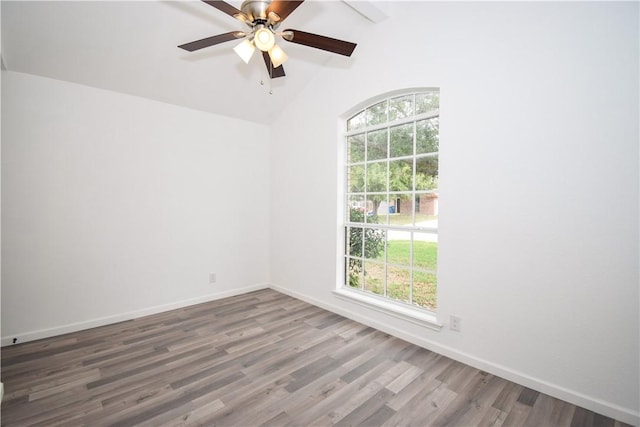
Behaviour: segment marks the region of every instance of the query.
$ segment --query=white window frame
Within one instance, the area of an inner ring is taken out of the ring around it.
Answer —
[[[347,208],[349,204],[347,197],[348,190],[347,185],[347,138],[352,135],[413,123],[423,120],[439,116],[439,109],[421,114],[376,125],[365,126],[356,130],[347,131],[347,121],[365,109],[383,101],[407,95],[414,95],[414,107],[415,105],[415,94],[440,90],[432,87],[407,89],[386,93],[372,98],[352,109],[339,119],[338,150],[339,177],[338,182],[338,222],[337,279],[337,286],[334,294],[338,297],[364,306],[438,331],[442,329],[443,324],[437,320],[436,313],[425,308],[395,300],[391,298],[349,287],[345,282],[347,266],[345,229],[349,226],[380,229],[385,231],[394,230],[406,232],[438,233],[437,228],[422,227],[413,225],[409,226],[397,226],[390,224],[349,223],[347,216]],[[413,160],[415,169],[415,162],[417,158],[439,156],[439,152],[433,153],[396,157],[392,160]],[[407,194],[416,195],[414,191],[401,192],[391,191],[388,187],[386,192],[380,193],[363,193],[365,201],[368,195],[385,194]],[[416,200],[412,197],[412,217],[415,218]],[[385,267],[395,265],[385,260]],[[372,161],[364,161],[365,166]],[[412,265],[411,274],[413,276],[414,267]],[[390,168],[387,164],[387,175]],[[388,158],[380,161],[388,162]],[[414,130],[414,145],[415,143],[415,128]],[[410,292],[414,289],[412,284]]]

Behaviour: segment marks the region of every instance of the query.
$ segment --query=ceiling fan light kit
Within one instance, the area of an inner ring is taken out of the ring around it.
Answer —
[[[255,51],[255,47],[249,38],[244,40],[233,49],[247,65]]]
[[[254,43],[257,48],[263,51],[269,51],[275,44],[275,36],[272,30],[265,27],[261,24],[259,24],[260,28],[256,29],[254,33]]]
[[[257,47],[261,52],[271,79],[285,76],[282,64],[289,58],[283,49],[276,44],[276,35],[289,42],[299,44],[347,56],[351,55],[357,44],[324,36],[288,29],[280,33],[276,31],[284,19],[301,4],[304,0],[245,0],[239,10],[222,0],[202,0],[202,1],[251,27],[249,32],[234,31],[177,46],[190,52],[239,38],[246,38],[233,49],[245,63],[249,62]]]
[[[287,54],[277,45],[274,45],[268,52],[271,60],[273,64],[276,68],[282,65],[288,58]]]

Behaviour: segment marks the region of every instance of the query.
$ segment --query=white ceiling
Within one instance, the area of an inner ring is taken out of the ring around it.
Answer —
[[[306,84],[326,67],[348,68],[358,55],[358,48],[350,58],[283,41],[277,41],[290,57],[284,65],[287,76],[270,81],[262,58],[256,54],[247,66],[232,50],[237,42],[229,42],[190,53],[176,47],[181,44],[225,32],[244,29],[242,23],[201,1],[2,1],[2,59],[7,70],[44,76],[143,97],[205,111],[262,123],[269,123]],[[288,17],[281,28],[292,28],[358,43],[365,42],[359,38],[354,39],[355,29],[368,19],[379,20],[384,13],[370,2],[352,2],[307,0]],[[229,0],[230,4],[239,9],[241,1]]]

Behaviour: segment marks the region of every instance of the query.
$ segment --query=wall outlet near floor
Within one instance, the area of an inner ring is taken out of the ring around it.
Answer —
[[[210,273],[209,276],[209,283],[212,284],[216,283],[217,278],[216,277],[216,273]]]
[[[451,315],[450,318],[449,329],[456,332],[460,332],[461,330],[461,318],[456,316]]]

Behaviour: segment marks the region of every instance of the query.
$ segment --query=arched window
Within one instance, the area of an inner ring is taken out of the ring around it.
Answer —
[[[439,194],[438,187],[439,143],[439,89],[426,88],[379,98],[347,119],[344,137],[345,154],[344,207],[344,280],[343,287],[400,304],[405,304],[432,312],[436,311]]]

